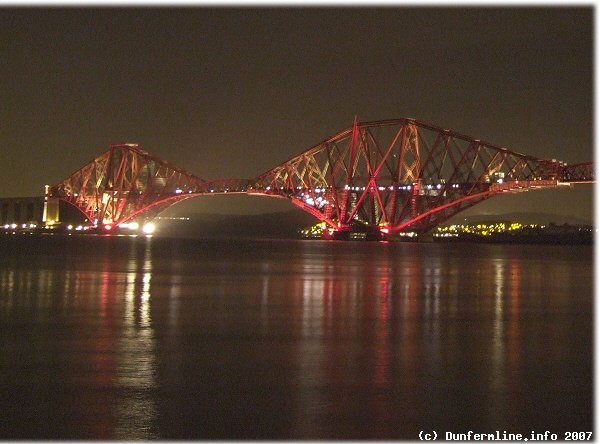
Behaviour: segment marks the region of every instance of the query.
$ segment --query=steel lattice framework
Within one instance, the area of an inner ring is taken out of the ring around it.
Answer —
[[[593,162],[567,166],[554,160],[547,160],[517,153],[501,147],[412,119],[400,119],[358,123],[262,174],[253,179],[221,179],[208,181],[150,154],[134,144],[113,145],[103,154],[48,190],[48,196],[64,200],[75,206],[94,224],[119,224],[140,217],[150,219],[172,204],[197,195],[226,192],[257,194],[286,198],[328,225],[335,232],[364,232],[382,235],[405,232],[424,233],[461,211],[495,195],[574,183],[595,182]]]
[[[249,191],[286,197],[299,207],[325,222],[336,231],[358,231],[392,233],[401,231],[426,232],[457,213],[496,194],[558,185],[563,180],[572,181],[568,173],[579,176],[583,182],[593,180],[593,164],[581,164],[578,168],[565,170],[561,163],[524,155],[451,131],[410,119],[398,119],[382,121],[358,123],[255,178]]]
[[[586,183],[595,182],[594,162],[586,162],[584,163],[575,164],[571,165],[561,166],[560,173],[560,178],[561,182],[571,183]]]
[[[126,222],[141,214],[150,219],[172,204],[199,194],[216,193],[231,191],[243,191],[248,181],[243,180],[223,180],[208,182],[155,156],[151,155],[134,144],[111,145],[110,149],[50,189],[50,195],[61,198],[78,208],[92,223],[115,224]]]

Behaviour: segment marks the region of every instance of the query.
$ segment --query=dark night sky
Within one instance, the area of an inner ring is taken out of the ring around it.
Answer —
[[[351,125],[355,115],[362,121],[410,116],[527,154],[575,163],[593,160],[593,7],[492,8],[476,7],[449,8],[390,6],[373,9],[349,8],[212,8],[197,6],[185,9],[147,8],[0,8],[0,197],[41,195],[45,184],[57,183],[107,149],[111,143],[132,142],[206,179],[255,176]],[[568,191],[532,192],[492,199],[468,212],[544,211],[592,218],[592,186],[580,186]],[[193,199],[193,205],[204,210],[243,211],[269,210],[281,205],[250,198],[229,200],[224,196],[218,199]],[[285,210],[294,207],[285,201]]]

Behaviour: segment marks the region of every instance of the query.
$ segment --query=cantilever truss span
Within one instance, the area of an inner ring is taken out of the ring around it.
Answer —
[[[560,163],[521,154],[444,129],[410,119],[398,119],[363,123],[358,123],[255,178],[252,182],[250,192],[285,196],[301,208],[329,224],[334,230],[397,232],[403,231],[426,232],[457,213],[496,194],[558,185],[565,181],[593,181],[593,165],[589,162],[569,169]]]
[[[152,218],[171,205],[175,203],[200,194],[219,193],[231,191],[244,191],[247,180],[220,180],[209,182],[146,152],[134,144],[111,145],[110,149],[60,183],[52,187],[49,191],[52,196],[59,197],[75,206],[93,223],[116,224],[126,222],[140,215],[146,218]]]
[[[592,162],[568,166],[554,160],[547,160],[521,154],[442,128],[405,118],[401,119],[358,123],[251,180],[243,179],[222,179],[207,181],[146,152],[133,144],[112,145],[109,150],[50,189],[48,195],[65,200],[79,209],[92,223],[119,224],[140,217],[149,219],[176,202],[199,195],[234,192],[287,198],[337,231],[358,231],[389,234],[401,232],[425,233],[457,213],[494,195],[595,180]]]

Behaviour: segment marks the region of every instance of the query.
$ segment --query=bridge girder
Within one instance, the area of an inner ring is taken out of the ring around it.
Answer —
[[[202,194],[236,191],[246,186],[247,180],[221,180],[209,182],[144,151],[136,144],[113,145],[104,153],[49,190],[50,195],[58,197],[75,206],[94,224],[117,224],[125,222],[142,214],[147,218],[151,218],[174,203]]]
[[[567,166],[559,162],[529,156],[448,130],[411,119],[400,119],[358,123],[334,135],[253,179],[221,179],[208,181],[150,154],[134,144],[113,145],[104,153],[49,190],[49,195],[65,200],[79,209],[92,223],[117,224],[139,217],[150,219],[172,204],[199,195],[226,193],[261,194],[289,199],[296,205],[337,230],[395,233],[405,231],[424,233],[461,211],[497,194],[553,186],[563,183],[591,182],[595,180],[593,162]]]
[[[594,162],[586,162],[570,165],[561,165],[560,170],[560,180],[564,182],[573,183],[587,183],[595,181]]]
[[[457,213],[496,194],[557,185],[564,176],[560,163],[522,154],[445,129],[411,119],[398,119],[372,122],[357,123],[252,180],[250,192],[284,196],[337,230],[381,230],[387,233],[402,231],[426,232]]]

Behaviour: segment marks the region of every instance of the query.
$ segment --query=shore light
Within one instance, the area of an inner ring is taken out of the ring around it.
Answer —
[[[148,234],[152,234],[155,230],[155,225],[152,223],[146,223],[143,227],[142,229],[144,233]]]

